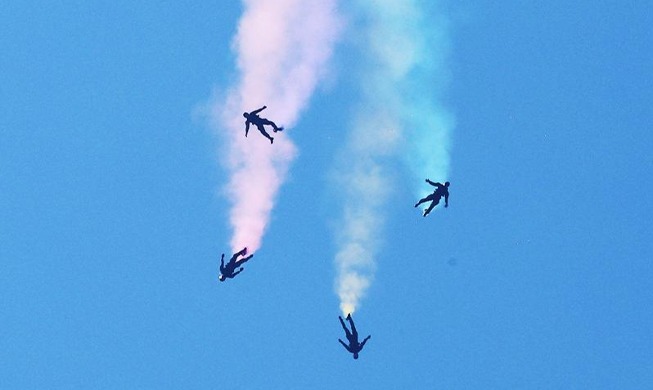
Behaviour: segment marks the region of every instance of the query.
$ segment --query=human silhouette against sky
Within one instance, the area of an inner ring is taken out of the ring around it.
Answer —
[[[358,343],[358,333],[355,327],[351,314],[348,314],[346,318],[350,322],[351,332],[347,328],[341,316],[339,318],[341,324],[346,334],[346,337],[350,345],[345,344],[341,339],[337,339],[343,346],[346,350],[353,354],[353,359],[358,359],[358,354],[363,348],[364,344],[372,337],[369,335],[365,338],[362,343]]]
[[[265,118],[258,117],[258,113],[268,107],[264,106],[261,108],[253,111],[249,113],[246,112],[242,114],[246,119],[246,123],[245,136],[247,137],[249,129],[250,124],[254,124],[261,133],[263,135],[273,144],[274,138],[269,135],[265,130],[264,125],[269,125],[273,127],[274,132],[282,131],[284,127],[279,127],[273,122]]]
[[[430,181],[429,179],[424,180],[429,184],[436,187],[433,193],[421,199],[416,203],[414,207],[417,207],[421,204],[426,202],[431,201],[431,204],[423,211],[423,216],[426,217],[439,202],[441,197],[444,197],[445,201],[444,207],[448,207],[448,201],[449,193],[448,188],[450,184],[448,181],[443,184]]]
[[[219,280],[222,282],[229,278],[233,278],[245,269],[241,266],[253,257],[253,254],[243,258],[239,261],[236,259],[240,256],[245,256],[247,253],[247,248],[245,247],[240,251],[234,254],[226,265],[224,263],[224,253],[221,257],[220,273]],[[235,269],[240,266],[237,270]]]

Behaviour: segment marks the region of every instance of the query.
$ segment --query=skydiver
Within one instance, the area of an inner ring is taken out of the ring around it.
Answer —
[[[225,266],[224,261],[224,253],[221,257],[220,273],[219,280],[222,282],[226,280],[226,278],[233,278],[245,269],[241,266],[253,257],[253,254],[243,258],[238,261],[237,258],[240,256],[245,256],[247,253],[247,248],[245,247],[240,251],[234,254]],[[239,266],[238,270],[235,269]]]
[[[369,335],[364,339],[362,343],[358,343],[358,333],[355,327],[351,314],[348,314],[346,318],[349,321],[351,329],[351,333],[347,328],[341,316],[339,318],[341,324],[346,334],[346,337],[350,345],[345,344],[341,339],[337,339],[343,346],[346,350],[353,354],[353,359],[358,359],[358,354],[363,348],[364,344],[372,337]]]
[[[430,201],[432,201],[430,205],[423,211],[423,216],[426,217],[439,202],[441,197],[444,197],[445,201],[444,207],[448,207],[448,201],[449,193],[448,188],[450,184],[448,181],[443,184],[435,182],[433,182],[427,179],[425,181],[436,188],[433,193],[421,199],[416,203],[414,207],[417,207],[421,204]]]
[[[250,123],[255,125],[262,135],[263,135],[273,143],[274,138],[269,135],[265,130],[264,125],[268,125],[272,126],[275,133],[283,130],[283,127],[279,127],[273,122],[265,118],[258,117],[258,113],[268,107],[266,105],[261,108],[253,111],[249,113],[246,112],[242,114],[246,119],[246,123],[245,136],[247,137],[249,129]]]

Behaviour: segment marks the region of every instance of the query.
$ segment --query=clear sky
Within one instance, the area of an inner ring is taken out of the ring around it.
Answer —
[[[231,176],[226,163],[231,142],[241,142],[245,127],[234,130],[209,114],[231,107],[219,104],[241,79],[234,39],[245,6],[235,1],[195,1],[191,7],[178,2],[8,1],[0,5],[0,389],[41,388],[398,389],[508,389],[512,388],[645,389],[653,387],[653,228],[653,154],[653,8],[648,1],[554,1],[539,5],[516,1],[406,2],[341,1],[337,9],[338,35],[306,95],[299,103],[286,99],[299,82],[293,76],[281,92],[246,98],[270,106],[265,115],[289,125],[271,146],[253,129],[243,146],[252,148],[293,146],[298,150],[276,192],[260,247],[241,275],[222,284],[217,281],[220,253],[231,254],[233,201],[224,193]],[[362,240],[369,286],[356,305],[355,320],[361,335],[373,335],[356,361],[340,345],[337,255],[349,231],[344,224],[348,201],[372,215],[369,241]],[[449,205],[424,218],[413,206],[426,179],[451,181]],[[345,174],[369,160],[377,161],[381,178],[360,187]],[[433,150],[441,170],[420,171],[416,151]],[[402,129],[370,126],[376,113]],[[414,36],[404,41],[388,34],[395,27]],[[405,58],[430,66],[411,68],[402,73]],[[417,17],[399,6],[410,2],[420,11]],[[261,19],[257,33],[280,21]],[[444,131],[434,143],[429,130]],[[286,7],[308,2],[278,1]],[[384,187],[370,193],[368,184]]]

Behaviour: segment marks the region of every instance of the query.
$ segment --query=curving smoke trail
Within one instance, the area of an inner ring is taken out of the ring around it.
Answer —
[[[233,42],[239,76],[237,84],[229,90],[225,101],[214,104],[211,109],[213,115],[227,131],[227,147],[225,164],[230,173],[230,179],[226,191],[231,204],[230,221],[233,231],[231,246],[234,252],[246,246],[253,252],[259,248],[280,186],[284,181],[291,162],[296,155],[296,149],[287,132],[276,134],[274,146],[261,136],[254,125],[250,130],[249,138],[245,138],[243,112],[269,105],[260,115],[271,119],[287,129],[295,124],[301,111],[306,107],[315,88],[326,67],[341,26],[336,11],[336,0],[243,0],[244,12],[239,22],[238,30]]]
[[[337,273],[335,287],[340,299],[340,307],[343,314],[353,313],[372,282],[383,229],[384,216],[390,189],[394,186],[392,175],[396,159],[402,158],[414,176],[416,197],[422,189],[423,179],[445,180],[449,170],[450,131],[453,123],[450,117],[437,103],[445,78],[444,64],[446,49],[446,25],[428,2],[415,0],[357,0],[352,5],[362,27],[356,34],[361,36],[359,52],[364,53],[362,75],[360,79],[361,100],[343,156],[338,176],[339,188],[344,188],[344,210],[341,219],[341,229],[336,238],[338,249],[335,258]]]

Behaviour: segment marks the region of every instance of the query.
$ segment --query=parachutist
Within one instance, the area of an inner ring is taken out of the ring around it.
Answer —
[[[258,117],[258,113],[268,107],[264,106],[261,108],[253,111],[249,113],[246,112],[242,114],[246,119],[246,123],[245,136],[247,137],[249,129],[250,124],[254,124],[261,133],[261,134],[271,141],[271,145],[275,139],[269,135],[265,130],[264,125],[269,125],[273,127],[274,132],[282,131],[284,127],[279,127],[273,122],[265,118]]]
[[[221,259],[220,271],[219,280],[222,282],[229,278],[233,278],[245,269],[241,266],[253,257],[253,254],[242,258],[238,261],[238,256],[245,256],[247,253],[247,248],[245,247],[240,251],[234,254],[227,263],[225,266],[224,261],[224,254],[222,254]]]
[[[421,199],[416,203],[414,207],[417,207],[421,204],[426,202],[431,201],[431,204],[423,211],[423,216],[426,217],[439,202],[441,197],[444,197],[445,201],[444,207],[448,207],[448,201],[449,193],[448,189],[450,184],[448,181],[443,184],[435,182],[433,182],[427,179],[425,181],[436,188],[433,193]]]
[[[346,350],[353,354],[353,359],[358,359],[358,354],[363,348],[364,344],[372,337],[369,334],[360,344],[358,341],[358,333],[355,327],[351,314],[348,314],[346,318],[350,322],[351,331],[347,328],[341,316],[339,318],[341,324],[346,334],[346,337],[350,345],[345,344],[341,339],[337,339],[343,346]]]

